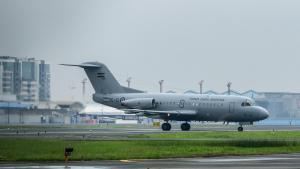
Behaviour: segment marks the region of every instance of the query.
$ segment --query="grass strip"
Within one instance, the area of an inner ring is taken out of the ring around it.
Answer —
[[[74,147],[74,151],[70,160],[110,160],[133,159],[153,159],[179,157],[219,156],[226,155],[241,155],[260,154],[291,153],[300,152],[300,142],[295,141],[273,140],[256,140],[252,139],[246,140],[239,140],[221,141],[223,140],[209,141],[202,140],[196,141],[156,141],[152,140],[116,141],[70,141],[66,140],[44,139],[0,139],[0,161],[63,161],[64,147],[69,146]]]
[[[198,131],[195,132],[193,131],[189,132],[174,132],[166,133],[150,134],[146,134],[132,135],[128,137],[133,138],[162,138],[166,139],[168,138],[173,139],[171,138],[178,139],[300,139],[300,131],[274,131],[276,132],[270,131],[249,131],[245,132],[227,131]]]

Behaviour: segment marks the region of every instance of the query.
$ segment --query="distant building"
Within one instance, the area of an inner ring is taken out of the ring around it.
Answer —
[[[50,99],[50,66],[49,64],[45,64],[45,61],[41,61],[41,63],[39,65],[39,96],[39,100],[42,101],[49,101]]]
[[[0,56],[0,78],[0,95],[0,101],[22,101],[29,102],[46,101],[50,101],[50,66],[43,61],[38,61],[33,58],[20,58],[8,56]]]
[[[0,125],[19,124],[69,124],[76,123],[77,115],[84,107],[83,103],[77,102],[41,102],[37,105],[26,102],[0,101]]]

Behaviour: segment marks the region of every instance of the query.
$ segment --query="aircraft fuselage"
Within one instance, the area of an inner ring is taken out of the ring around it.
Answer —
[[[130,93],[126,94],[122,93],[123,94],[94,94],[93,97],[94,101],[109,106],[119,109],[124,109],[129,108],[121,103],[126,100],[145,98],[152,98],[155,102],[155,106],[145,109],[151,112],[151,110],[156,111],[170,111],[177,110],[181,111],[185,110],[190,111],[195,111],[195,114],[187,114],[183,113],[179,114],[162,114],[155,117],[166,120],[187,121],[211,121],[242,122],[252,122],[262,120],[268,117],[268,112],[264,109],[258,106],[255,106],[253,100],[249,98],[242,96],[220,95],[192,94],[185,94],[163,93]],[[151,114],[147,115],[151,117]],[[247,103],[249,104],[242,104]]]

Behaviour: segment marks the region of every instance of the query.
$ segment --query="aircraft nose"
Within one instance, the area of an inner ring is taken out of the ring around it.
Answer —
[[[263,120],[264,119],[265,119],[269,117],[269,113],[265,108],[261,107],[259,107],[260,114]]]

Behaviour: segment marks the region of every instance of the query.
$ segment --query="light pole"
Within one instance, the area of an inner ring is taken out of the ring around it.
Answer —
[[[200,87],[200,94],[202,94],[203,90],[202,91],[203,87],[204,80],[202,80],[198,83]]]
[[[127,84],[128,84],[128,88],[130,88],[130,84],[131,84],[132,77],[128,77],[126,80]]]
[[[163,91],[163,84],[164,80],[160,80],[159,82],[160,88],[160,93],[164,92]]]
[[[71,99],[73,102],[74,100],[73,90],[77,88],[74,86],[69,86],[69,88],[72,92]]]
[[[228,91],[228,95],[230,95],[231,91],[231,87],[232,83],[230,82],[228,82],[227,85]]]
[[[7,104],[8,102],[8,106],[7,109],[8,107],[7,112],[7,124],[10,124],[10,102],[8,100]]]
[[[81,83],[82,83],[82,94],[83,102],[85,102],[85,85],[87,81],[87,80],[88,79],[84,78]]]

